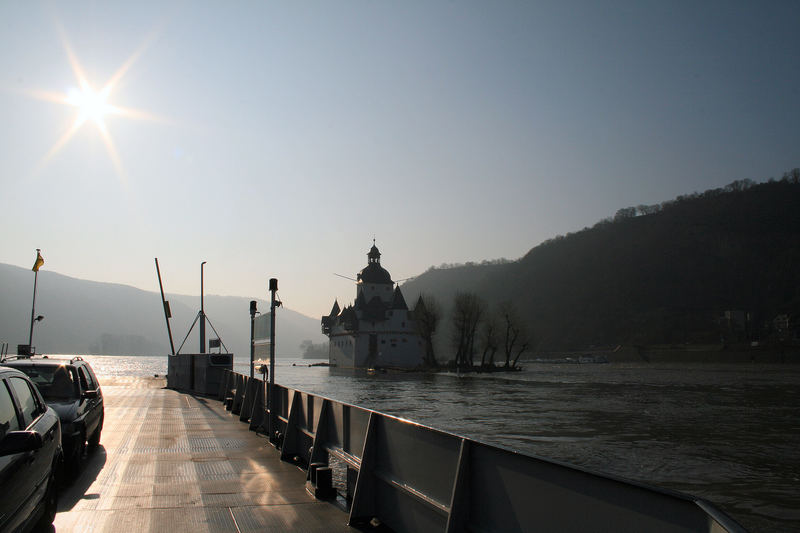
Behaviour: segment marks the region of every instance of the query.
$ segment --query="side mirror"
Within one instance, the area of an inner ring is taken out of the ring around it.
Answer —
[[[32,451],[42,448],[43,444],[43,439],[40,433],[33,431],[13,431],[6,434],[0,443],[0,457],[20,453]]]
[[[96,389],[94,390],[88,390],[84,391],[82,397],[85,399],[94,399],[98,397],[98,390]]]

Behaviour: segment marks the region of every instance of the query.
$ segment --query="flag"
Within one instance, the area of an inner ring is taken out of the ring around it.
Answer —
[[[34,272],[38,272],[39,268],[44,264],[44,260],[39,251],[37,249],[37,257],[34,265],[32,269]]]

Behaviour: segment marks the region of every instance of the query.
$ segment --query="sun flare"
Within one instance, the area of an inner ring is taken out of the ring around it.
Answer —
[[[72,124],[66,129],[39,163],[38,168],[41,169],[56,153],[60,151],[87,122],[95,125],[106,148],[107,153],[115,168],[118,176],[124,184],[126,180],[124,169],[106,122],[107,116],[116,115],[129,119],[159,122],[170,122],[165,119],[148,112],[110,104],[110,98],[114,89],[142,53],[152,39],[147,39],[116,71],[101,89],[97,90],[91,85],[85,72],[62,30],[61,34],[64,48],[70,65],[75,76],[78,86],[65,94],[38,90],[30,91],[28,96],[74,107],[77,112]]]
[[[110,92],[110,87],[107,87],[100,91],[96,91],[86,84],[80,90],[76,89],[71,90],[65,100],[65,102],[77,108],[79,114],[76,120],[83,122],[87,120],[93,121],[102,131],[106,129],[104,119],[106,115],[113,112],[114,108],[108,103],[108,99]]]

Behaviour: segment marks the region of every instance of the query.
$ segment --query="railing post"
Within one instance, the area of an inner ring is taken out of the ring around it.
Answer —
[[[301,407],[301,393],[296,390],[292,393],[292,398],[287,419],[287,424],[284,435],[281,450],[281,460],[285,460],[293,458],[297,451],[296,449],[297,445],[298,421],[297,421]]]
[[[375,516],[376,510],[375,496],[376,480],[373,472],[376,462],[376,442],[377,426],[379,415],[371,411],[365,438],[361,462],[353,497],[348,524],[354,527],[370,520]]]
[[[469,441],[463,438],[461,441],[458,460],[458,465],[454,481],[446,530],[447,533],[453,533],[467,530],[467,525],[469,517],[470,501],[470,472],[469,468],[470,452]]]
[[[231,411],[235,415],[240,414],[241,410],[242,402],[246,389],[247,377],[241,374],[237,374],[237,383],[236,390]]]
[[[328,435],[328,428],[330,416],[329,412],[330,408],[330,400],[324,399],[316,425],[314,429],[314,436],[311,454],[309,458],[309,469],[307,473],[307,480],[311,479],[310,465],[319,462],[323,462],[329,466],[328,455],[325,449],[327,445]]]
[[[245,422],[249,421],[251,415],[254,402],[256,379],[248,377],[247,380],[247,384],[245,388],[245,393],[242,404],[239,420]]]
[[[266,419],[265,398],[265,391],[266,383],[262,380],[257,380],[256,378],[257,387],[250,418],[249,430],[259,432],[259,430],[264,430],[263,423]]]

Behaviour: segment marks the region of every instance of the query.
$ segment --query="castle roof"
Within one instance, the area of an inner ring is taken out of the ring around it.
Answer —
[[[386,312],[386,304],[377,296],[375,296],[367,303],[363,310],[362,319],[373,321],[382,321],[386,319],[385,310]]]
[[[399,285],[395,289],[391,308],[395,310],[408,310],[408,307],[405,301],[401,291]]]
[[[381,254],[374,242],[368,254],[368,265],[357,274],[357,280],[364,283],[383,284],[393,284],[391,277],[388,271],[381,267],[380,262],[380,258]]]

